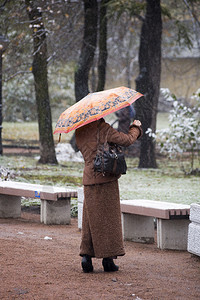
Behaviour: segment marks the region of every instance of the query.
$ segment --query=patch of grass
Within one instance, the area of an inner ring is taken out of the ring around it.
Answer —
[[[138,169],[138,158],[128,158],[127,160],[128,170],[126,175],[122,175],[119,181],[121,199],[146,199],[172,202],[189,204],[199,202],[200,196],[200,191],[199,187],[200,179],[196,176],[187,176],[181,171],[179,163],[177,160],[169,160],[165,158],[158,159],[159,169]],[[82,176],[84,163],[66,162],[64,164],[55,166],[38,164],[34,157],[8,157],[4,156],[0,158],[0,165],[9,169],[10,175],[10,179],[17,181],[27,182],[76,188],[82,185]]]
[[[51,175],[39,174],[41,175],[33,174],[27,174],[22,177],[27,181],[30,181],[36,183],[40,183],[48,185],[49,184],[58,184],[59,182],[59,185],[68,185],[81,186],[82,184],[82,177],[75,176],[59,175]]]
[[[121,199],[127,200],[132,199],[145,199],[161,201],[181,203],[189,204],[194,203],[199,201],[200,193],[199,185],[200,181],[200,178],[196,176],[187,176],[182,172],[180,168],[179,161],[175,160],[170,160],[163,158],[158,160],[159,169],[137,169],[138,161],[139,160],[127,159],[128,170],[126,176],[122,175],[119,181],[120,190],[121,194]]]
[[[10,139],[14,141],[25,140],[29,141],[30,140],[39,140],[38,123],[36,122],[3,122],[2,139]],[[158,129],[162,129],[168,127],[169,122],[168,119],[168,113],[158,113],[157,116],[157,127]],[[67,134],[62,134],[62,139],[61,137],[62,142],[69,142],[74,132],[73,130],[72,132],[71,132]],[[107,122],[112,123],[116,118],[115,114],[111,114],[105,117]],[[54,140],[57,144],[58,140],[58,134],[54,135]],[[52,129],[54,130],[55,128],[56,122],[52,122]],[[116,127],[117,123],[116,123],[114,127]]]
[[[2,139],[4,140],[6,139],[13,140],[13,142],[17,141],[18,144],[20,140],[24,140],[29,141],[34,140],[39,141],[39,137],[38,124],[37,122],[3,122]],[[69,142],[74,132],[71,132],[67,134],[62,134],[62,142]],[[55,133],[54,138],[55,143],[59,142],[58,141],[59,135]],[[57,122],[53,122],[52,125],[52,130],[54,131],[56,123]]]
[[[40,206],[40,203],[41,201],[37,199],[26,198],[22,197],[21,204],[23,207],[38,206]]]
[[[66,186],[70,187],[79,186],[82,184],[82,177],[83,167],[84,167],[83,163],[73,162],[67,162],[60,165],[46,165],[38,164],[34,156],[33,157],[17,156],[9,156],[3,155],[5,156],[0,157],[0,165],[8,169],[10,174],[10,179],[17,181],[27,182],[48,185]]]
[[[176,160],[170,160],[163,157],[157,159],[159,169],[138,169],[138,158],[127,158],[128,171],[126,175],[122,175],[119,181],[121,199],[149,199],[161,201],[168,201],[189,204],[195,202],[199,202],[200,196],[200,191],[199,187],[200,179],[196,176],[186,176],[182,170],[182,166],[189,166],[189,157],[185,156],[182,161]],[[0,158],[0,164],[9,170],[9,178],[12,180],[34,183],[70,187],[75,188],[82,185],[82,176],[84,164],[76,162],[66,162],[55,166],[38,164],[34,156],[30,157],[20,156],[7,156],[5,155]],[[18,139],[21,138],[29,140],[37,139],[37,123],[4,123],[3,134],[4,138]],[[158,128],[166,128],[168,124],[167,114],[158,114]],[[74,132],[68,134],[62,134],[62,142],[68,142]],[[54,137],[56,141],[58,137]]]
[[[20,140],[18,139],[33,140],[37,140],[39,139],[38,128],[38,123],[36,122],[3,122],[2,138],[5,139]]]
[[[158,172],[147,170],[139,171],[141,170],[134,170],[136,171],[128,172],[126,176],[120,178],[120,184],[121,198],[126,200],[133,199],[145,199],[161,201],[181,203],[190,204],[194,202],[198,202],[200,194],[199,187],[199,178],[195,177],[180,177],[176,178],[168,175],[159,174]]]

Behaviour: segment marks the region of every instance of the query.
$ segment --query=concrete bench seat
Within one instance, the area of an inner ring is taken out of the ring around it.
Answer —
[[[122,220],[124,239],[136,242],[150,243],[154,243],[154,219],[157,219],[157,244],[158,248],[162,249],[166,249],[187,250],[187,242],[188,230],[189,222],[190,206],[188,205],[166,202],[138,199],[140,200],[131,200],[121,201]]]
[[[40,219],[42,223],[47,224],[70,224],[71,217],[70,214],[71,209],[70,205],[70,201],[72,197],[77,199],[77,191],[61,187],[50,186],[10,181],[0,181],[0,218],[17,218],[21,216],[21,197],[40,199],[41,203]]]

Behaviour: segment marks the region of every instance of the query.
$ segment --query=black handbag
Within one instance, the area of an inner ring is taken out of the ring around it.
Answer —
[[[109,130],[108,130],[104,144],[100,144],[99,141],[99,129],[98,132],[98,145],[97,152],[96,156],[94,160],[94,169],[95,171],[103,173],[103,175],[109,174],[110,175],[115,175],[126,174],[127,167],[124,154],[121,147],[119,145],[107,142],[107,137]]]

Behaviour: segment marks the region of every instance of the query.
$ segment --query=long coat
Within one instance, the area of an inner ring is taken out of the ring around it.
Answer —
[[[76,143],[84,158],[85,164],[83,175],[84,195],[84,200],[82,224],[82,237],[80,249],[80,256],[87,255],[98,258],[113,257],[125,254],[123,243],[121,220],[120,201],[119,195],[118,180],[119,176],[110,175],[106,176],[98,172],[95,172],[93,167],[94,159],[96,155],[98,143],[97,130],[99,130],[99,142],[104,144],[106,133],[107,135],[107,141],[115,143],[122,146],[130,146],[142,133],[141,128],[134,125],[130,126],[129,131],[127,134],[118,131],[114,129],[102,119],[84,126],[76,130]]]

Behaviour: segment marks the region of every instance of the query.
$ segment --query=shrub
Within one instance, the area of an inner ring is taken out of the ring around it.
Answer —
[[[182,155],[186,152],[191,153],[191,172],[194,172],[194,160],[196,155],[199,159],[200,147],[200,88],[192,97],[193,106],[191,107],[187,106],[177,99],[175,95],[172,95],[168,89],[162,89],[161,91],[164,95],[167,101],[173,101],[173,108],[170,113],[169,118],[169,128],[157,131],[156,136],[157,144],[161,152],[166,154],[170,157],[174,157],[178,154]],[[150,129],[147,133],[152,134]]]
[[[4,121],[30,121],[36,119],[36,114],[35,93],[34,88],[33,77],[30,72],[30,74],[22,75],[14,78],[4,83],[3,88],[3,111]]]

